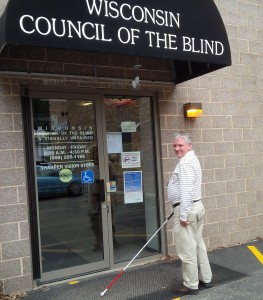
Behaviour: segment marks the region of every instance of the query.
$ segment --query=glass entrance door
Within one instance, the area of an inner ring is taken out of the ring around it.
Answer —
[[[103,95],[98,94],[48,93],[47,97],[36,92],[36,97],[32,91],[31,101],[33,136],[33,151],[32,162],[34,166],[39,230],[40,266],[42,282],[113,268],[120,263],[131,260],[159,227],[159,204],[155,147],[155,138],[151,97]],[[161,253],[161,240],[158,234],[140,254],[139,258],[143,258]]]
[[[38,98],[32,99],[32,104],[34,135],[34,161],[36,173],[36,181],[40,231],[41,281],[67,277],[71,275],[85,273],[104,268],[109,268],[108,229],[108,212],[105,202],[105,168],[103,155],[99,155],[103,148],[101,128],[97,125],[100,121],[100,98],[96,95],[89,95],[86,99],[82,100],[63,98]]]
[[[157,170],[152,102],[150,97],[120,96],[105,95],[104,99],[106,128],[107,150],[109,170],[109,196],[111,204],[112,232],[112,237],[114,252],[114,262],[115,264],[131,260],[138,251],[142,248],[159,226],[159,209],[157,175]],[[156,236],[139,255],[139,258],[150,256],[161,253],[161,247],[160,236]]]

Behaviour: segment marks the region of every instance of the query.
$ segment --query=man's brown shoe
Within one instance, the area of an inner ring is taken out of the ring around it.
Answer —
[[[198,294],[198,289],[192,289],[187,287],[183,285],[182,285],[179,287],[174,289],[172,292],[176,294],[185,294],[185,295],[187,294],[194,295]]]

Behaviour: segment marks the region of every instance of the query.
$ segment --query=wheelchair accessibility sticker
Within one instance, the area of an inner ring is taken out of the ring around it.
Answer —
[[[94,172],[91,170],[87,170],[85,171],[81,171],[81,180],[83,184],[88,183],[94,183]]]

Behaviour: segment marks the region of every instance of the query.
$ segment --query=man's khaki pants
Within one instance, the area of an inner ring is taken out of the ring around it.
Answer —
[[[198,289],[199,280],[206,283],[210,283],[212,278],[212,274],[208,258],[207,253],[206,247],[202,235],[203,225],[205,210],[201,200],[192,204],[192,208],[188,216],[188,221],[191,223],[185,227],[180,226],[180,205],[174,208],[174,230],[176,250],[177,255],[181,259],[182,263],[183,284],[187,287],[193,289]]]

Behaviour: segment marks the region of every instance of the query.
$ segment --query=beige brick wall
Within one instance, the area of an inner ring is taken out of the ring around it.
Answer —
[[[232,52],[232,66],[210,74],[176,86],[176,91],[166,92],[166,97],[160,100],[161,131],[163,155],[164,177],[164,185],[165,187],[176,162],[171,145],[171,140],[174,132],[181,129],[189,130],[193,136],[195,150],[201,161],[204,175],[203,190],[203,201],[207,210],[204,231],[205,241],[210,250],[219,247],[233,245],[251,240],[263,236],[262,218],[263,210],[263,120],[262,112],[263,102],[263,2],[259,0],[219,0],[215,2],[220,11],[226,26]],[[182,116],[182,107],[184,102],[202,102],[204,114],[200,119],[185,121]],[[167,235],[170,255],[174,255],[172,227],[170,224]],[[176,102],[178,106],[178,111],[173,110]],[[169,204],[165,203],[169,212],[170,210]]]
[[[6,291],[12,291],[28,289],[32,289],[31,261],[28,219],[28,200],[26,194],[25,170],[23,152],[23,140],[20,96],[15,91],[17,86],[12,84],[10,78],[1,76],[0,79],[0,280],[4,280]]]

